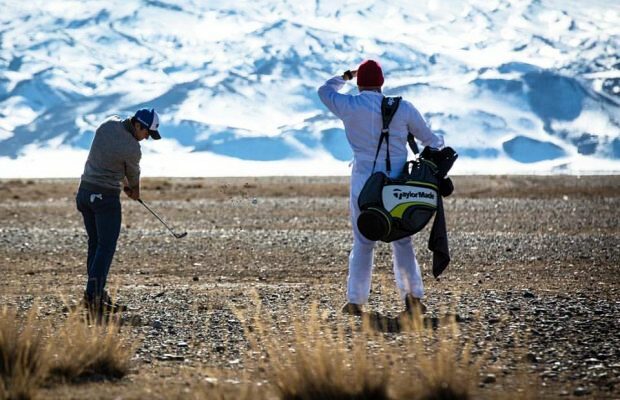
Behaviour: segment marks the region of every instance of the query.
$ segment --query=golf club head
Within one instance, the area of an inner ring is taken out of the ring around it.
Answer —
[[[177,239],[182,238],[186,236],[187,236],[187,232],[182,232],[184,233],[177,234],[175,233],[174,235]]]

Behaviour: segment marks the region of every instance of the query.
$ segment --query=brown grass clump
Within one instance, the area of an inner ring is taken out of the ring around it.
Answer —
[[[419,331],[420,337],[410,342],[406,351],[414,354],[412,361],[402,360],[412,366],[412,377],[403,380],[395,385],[399,394],[398,398],[426,400],[467,400],[471,398],[475,383],[477,383],[480,369],[479,360],[470,360],[470,349],[468,345],[463,346],[459,341],[459,329],[454,319],[447,319],[444,326],[437,330],[427,329]],[[412,378],[418,381],[418,385],[408,385],[407,381],[411,382]]]
[[[250,346],[249,357],[258,361],[257,370],[265,372],[275,391],[277,397],[283,400],[298,400],[325,399],[329,400],[356,399],[470,400],[481,367],[469,358],[469,348],[461,343],[455,319],[445,319],[441,328],[433,329],[421,323],[411,325],[409,330],[399,333],[399,338],[374,331],[367,324],[355,322],[343,325],[326,314],[321,316],[315,304],[307,313],[290,313],[295,322],[288,326],[280,321],[265,322],[259,301],[255,315],[250,318],[237,314],[244,324]],[[245,363],[250,368],[251,359]]]
[[[266,327],[266,322],[262,320],[261,306],[259,301],[254,317],[247,319],[242,315],[238,315],[245,325],[252,354],[260,356],[258,370],[266,371],[278,397],[284,400],[324,399],[328,400],[347,399],[388,399],[389,369],[385,367],[387,362],[383,354],[372,356],[366,350],[369,338],[366,332],[358,337],[347,337],[344,327],[336,327],[331,323],[326,323],[326,316],[320,316],[316,305],[312,306],[307,318],[297,318],[292,327]]]
[[[381,367],[385,365],[384,361],[377,364],[367,353],[365,341],[357,339],[347,340],[342,329],[325,328],[316,317],[317,312],[315,308],[311,313],[311,319],[305,323],[296,322],[294,345],[287,351],[272,343],[269,353],[273,371],[273,380],[282,400],[299,400],[322,399],[330,400],[347,399],[355,400],[372,399],[388,399],[389,370]]]
[[[116,318],[111,318],[104,324],[90,324],[79,312],[72,312],[51,342],[51,363],[49,373],[51,377],[69,381],[92,380],[107,380],[120,379],[130,371],[130,362],[135,350],[135,346],[120,334],[120,321]]]
[[[44,379],[46,364],[46,351],[40,331],[36,329],[34,312],[31,311],[25,324],[21,323],[17,317],[16,312],[5,307],[0,312],[0,399],[30,399],[35,397],[37,385]],[[22,324],[23,328],[19,329]]]

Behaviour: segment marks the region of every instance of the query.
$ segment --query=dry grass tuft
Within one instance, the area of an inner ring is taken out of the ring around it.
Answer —
[[[415,367],[420,384],[410,388],[404,383],[400,385],[401,397],[424,400],[467,400],[471,398],[471,394],[474,388],[472,384],[478,381],[479,362],[470,361],[470,351],[469,346],[459,348],[458,339],[458,328],[454,320],[451,325],[446,326],[437,332],[437,336],[430,338],[435,341],[429,346],[428,350],[423,349],[421,342],[416,345],[418,356],[415,363]]]
[[[366,346],[358,340],[348,345],[341,329],[330,329],[322,330],[315,319],[306,325],[298,323],[295,329],[297,333],[292,348],[287,352],[278,347],[272,346],[269,350],[274,383],[282,400],[326,399],[330,400],[347,399],[388,399],[389,377],[385,369],[378,369],[366,353]]]
[[[34,311],[30,312],[27,321],[23,324],[18,318],[16,312],[5,307],[0,312],[0,399],[30,399],[35,397],[37,387],[44,378],[46,365],[46,351],[41,332],[36,328]],[[22,324],[23,328],[19,329]]]
[[[357,337],[351,337],[345,334],[345,328],[350,330],[352,327],[338,327],[326,322],[327,317],[319,315],[317,306],[313,305],[305,318],[297,317],[292,327],[276,323],[271,327],[269,322],[263,320],[260,302],[258,302],[255,316],[247,319],[242,315],[237,314],[245,325],[251,350],[250,354],[259,355],[259,370],[266,371],[279,399],[287,400],[324,399],[330,400],[345,399],[388,399],[389,376],[388,369],[381,367],[387,363],[384,354],[370,355],[367,350],[368,338],[367,332]],[[291,316],[295,314],[291,309]]]
[[[326,314],[321,316],[315,304],[307,313],[290,311],[293,323],[289,325],[281,321],[266,321],[259,301],[255,314],[248,318],[237,313],[245,328],[250,346],[249,357],[258,362],[257,370],[264,371],[275,390],[277,397],[283,400],[339,399],[380,399],[467,400],[473,396],[474,385],[478,380],[479,366],[469,358],[469,347],[463,346],[459,337],[458,327],[454,319],[446,319],[439,329],[425,328],[422,323],[415,324],[415,328],[398,335],[398,339],[370,329],[369,325],[357,322],[341,324]]]
[[[119,379],[125,376],[130,370],[130,362],[135,350],[135,345],[121,334],[119,319],[112,318],[105,324],[91,324],[78,312],[72,312],[51,341],[51,348],[52,354],[49,374],[53,378],[69,381],[94,380],[108,380]]]

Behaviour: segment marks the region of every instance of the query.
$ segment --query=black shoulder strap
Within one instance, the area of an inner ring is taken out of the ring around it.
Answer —
[[[420,154],[419,153],[419,149],[415,140],[414,135],[410,132],[408,132],[407,139],[407,141],[414,155]]]
[[[383,97],[381,106],[382,122],[382,129],[377,148],[372,171],[374,173],[377,158],[384,138],[385,138],[387,147],[386,152],[386,168],[388,175],[391,170],[391,165],[389,151],[389,126],[398,108],[402,97]]]
[[[387,131],[395,113],[399,106],[400,102],[402,98],[400,97],[383,97],[381,106],[383,125],[383,131]]]

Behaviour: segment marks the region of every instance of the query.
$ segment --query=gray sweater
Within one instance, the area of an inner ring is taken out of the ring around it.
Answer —
[[[141,158],[141,151],[139,141],[133,136],[131,123],[129,119],[122,120],[117,116],[111,116],[97,128],[90,150],[81,179],[81,185],[95,190],[100,189],[116,192],[121,192],[121,182],[126,176],[130,187],[135,187],[139,185],[140,175],[139,163]]]

